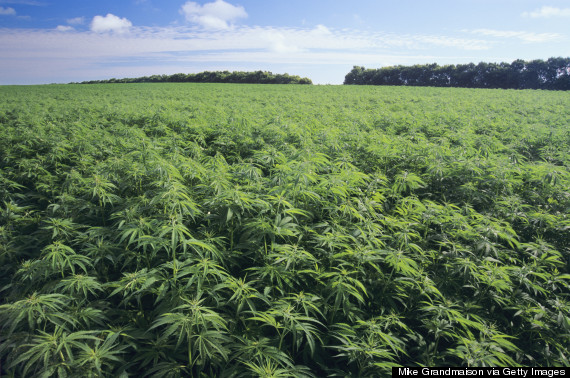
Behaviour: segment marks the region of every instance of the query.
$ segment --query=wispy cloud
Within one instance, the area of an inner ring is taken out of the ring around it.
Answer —
[[[65,25],[58,25],[56,28],[57,31],[65,32],[75,30],[74,27]]]
[[[504,30],[484,29],[476,29],[474,30],[464,30],[464,31],[479,35],[501,38],[512,38],[520,40],[526,43],[537,43],[553,41],[559,40],[563,36],[558,33],[537,33],[522,31],[508,31]]]
[[[522,15],[523,17],[538,18],[567,17],[570,17],[570,8],[560,8],[549,6],[544,6],[540,8],[530,12],[523,12]]]
[[[242,6],[235,6],[222,0],[214,0],[216,1],[201,5],[195,2],[188,1],[180,8],[180,13],[184,15],[186,20],[206,28],[215,29],[227,29],[230,27],[231,23],[241,18],[245,18],[248,16],[245,10]]]
[[[427,46],[436,46],[454,48],[462,50],[485,50],[489,49],[492,44],[487,41],[479,39],[473,39],[453,37],[446,36],[428,35],[421,35],[413,37],[413,39]]]
[[[16,11],[12,8],[11,7],[7,7],[5,8],[0,6],[0,15],[16,15]]]
[[[97,15],[93,19],[90,26],[91,30],[98,33],[103,32],[108,32],[125,33],[132,27],[132,23],[128,19],[119,17],[109,13],[105,16],[101,16]]]
[[[35,29],[4,29],[0,34],[0,52],[7,58],[72,58],[83,59],[90,64],[112,57],[119,58],[154,57],[167,59],[185,57],[209,59],[216,60],[226,56],[237,61],[255,62],[257,58],[278,62],[292,58],[302,64],[306,58],[323,62],[344,55],[357,54],[362,55],[392,54],[397,51],[407,54],[438,48],[450,48],[454,50],[485,50],[490,46],[486,41],[479,39],[449,37],[438,35],[424,35],[368,32],[346,29],[331,29],[321,25],[312,28],[256,27],[243,26],[232,30],[206,30],[194,27],[133,27],[128,20],[110,14],[104,17],[96,16],[91,24],[92,31],[75,31],[60,27],[58,31],[70,31],[65,33]],[[107,31],[123,31],[128,28],[130,33],[101,33]]]
[[[88,30],[74,29],[73,21],[68,20],[69,25],[61,25],[54,29],[0,29],[0,83],[6,83],[21,74],[50,76],[59,75],[61,81],[86,80],[90,78],[119,77],[157,73],[192,72],[192,66],[195,70],[218,69],[237,69],[245,66],[255,69],[268,69],[279,66],[298,74],[312,70],[319,73],[326,67],[341,67],[343,72],[354,64],[372,66],[434,62],[458,63],[458,61],[483,59],[482,52],[489,51],[500,45],[497,38],[514,38],[523,42],[549,39],[558,36],[484,29],[471,30],[467,36],[438,34],[402,33],[333,28],[322,25],[308,28],[234,25],[226,29],[208,29],[200,25],[186,26],[152,27],[133,26],[129,20],[110,14],[94,17]],[[444,61],[445,57],[455,57],[450,60]]]
[[[66,20],[67,23],[71,25],[80,25],[85,23],[85,17],[74,17],[76,18],[71,18]]]

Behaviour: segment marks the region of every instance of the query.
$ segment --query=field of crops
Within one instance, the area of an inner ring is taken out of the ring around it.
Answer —
[[[383,376],[391,366],[570,366],[570,92],[347,86],[298,86],[170,83],[151,84],[56,85],[0,88],[0,370],[9,376],[177,377],[181,376],[306,377]]]

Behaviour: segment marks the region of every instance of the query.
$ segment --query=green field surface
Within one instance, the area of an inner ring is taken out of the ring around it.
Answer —
[[[211,377],[388,377],[391,366],[570,366],[570,92],[400,87],[269,85],[172,83],[20,86],[0,86],[0,372],[10,377]]]

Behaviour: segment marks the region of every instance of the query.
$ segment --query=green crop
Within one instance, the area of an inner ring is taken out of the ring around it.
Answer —
[[[8,376],[178,377],[183,376],[273,377],[384,376],[392,366],[570,366],[570,93],[562,92],[359,86],[281,86],[167,83],[0,87],[0,370]]]

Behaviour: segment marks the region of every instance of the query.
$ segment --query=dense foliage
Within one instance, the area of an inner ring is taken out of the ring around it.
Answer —
[[[268,71],[255,71],[251,72],[235,71],[231,72],[227,71],[206,71],[194,74],[190,74],[178,73],[170,75],[156,75],[134,78],[128,78],[118,79],[114,78],[106,80],[97,80],[85,81],[80,84],[122,83],[155,83],[178,82],[207,83],[236,83],[259,84],[312,84],[311,80],[307,78],[302,78],[296,75],[282,74],[274,74]]]
[[[393,66],[376,69],[371,69],[355,66],[350,73],[346,75],[344,84],[369,85],[416,86],[484,88],[523,89],[570,90],[570,58],[550,58],[546,61],[540,60],[527,61],[516,60],[511,63],[489,63],[448,65],[442,66],[435,64],[407,66]]]
[[[570,93],[463,89],[332,86],[276,86],[209,84],[176,85],[170,84],[0,87],[0,364],[8,376],[100,376],[113,377],[252,376],[271,377],[378,376],[393,365],[497,366],[502,365],[569,366],[570,350]]]

